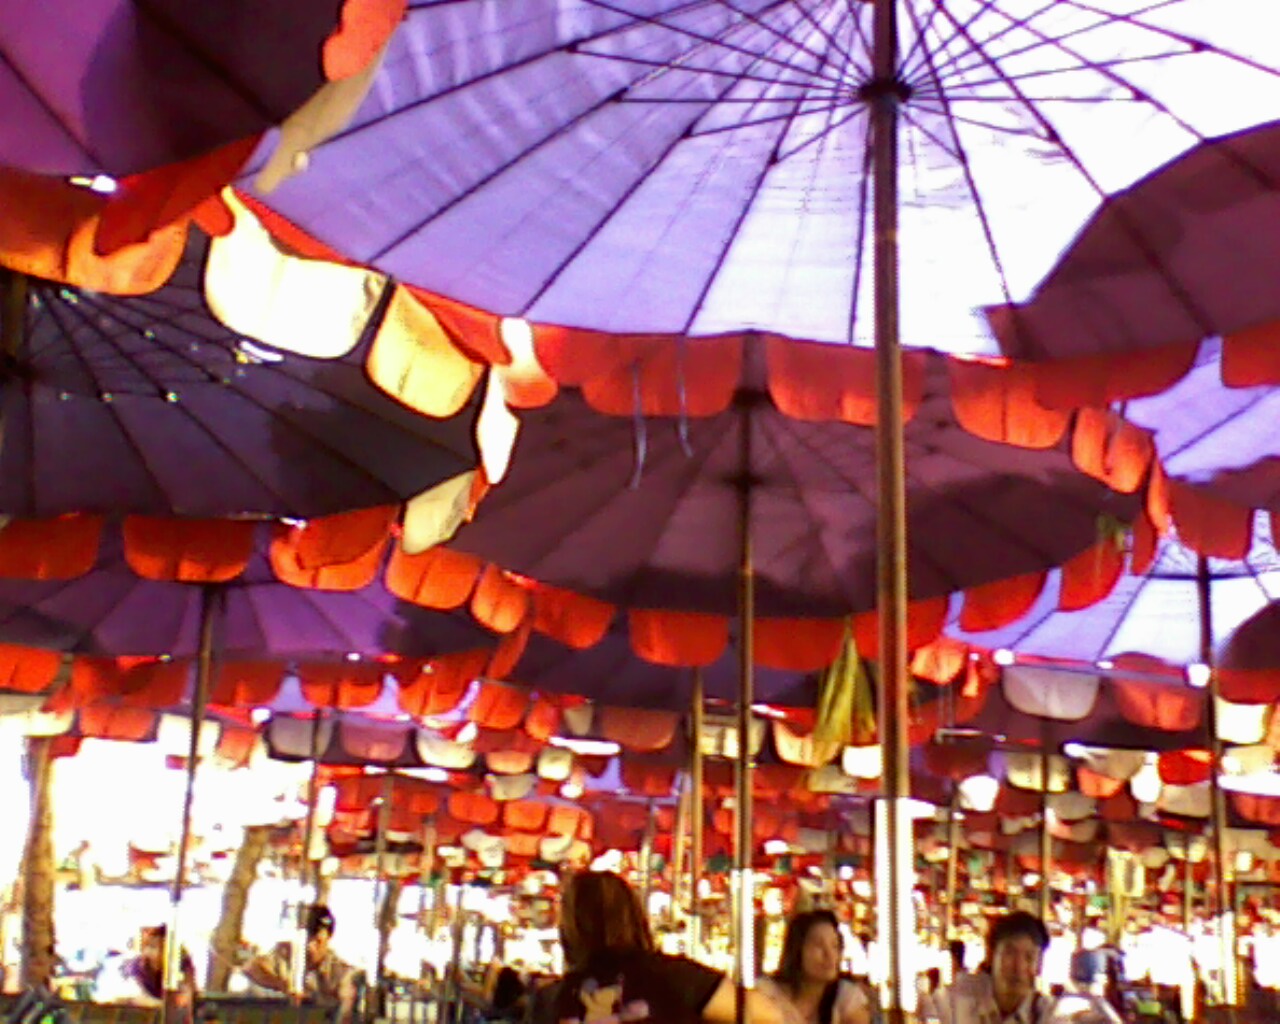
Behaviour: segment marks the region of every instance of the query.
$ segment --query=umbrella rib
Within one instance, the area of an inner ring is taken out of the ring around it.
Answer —
[[[1116,617],[1107,632],[1104,641],[1096,652],[1096,659],[1101,659],[1105,657],[1129,614],[1131,613],[1139,598],[1143,589],[1152,579],[1151,573],[1138,578],[1138,585],[1134,587],[1132,594],[1125,600],[1122,611]],[[1062,614],[1074,614],[1069,611]]]
[[[172,19],[168,17],[153,0],[134,0],[134,6],[161,31],[170,37],[203,67],[217,77],[255,114],[270,122],[277,120],[283,112],[270,109],[232,70],[219,62],[189,35]]]
[[[862,174],[859,184],[858,217],[855,234],[854,263],[854,270],[849,309],[849,318],[846,336],[846,344],[853,344],[855,339],[864,265],[863,257],[866,245],[867,216],[870,192],[871,167],[873,152],[872,140],[873,130],[870,117],[865,124]]]
[[[732,12],[758,25],[779,41],[791,44],[794,48],[817,60],[819,70],[827,63],[826,55],[815,51],[800,41],[791,37],[765,20],[763,16],[750,13],[739,8],[730,0],[714,0],[715,4]],[[800,0],[793,0],[787,9],[798,10],[803,18],[808,14]],[[779,9],[778,4],[766,9],[771,12]],[[835,42],[828,37],[824,36],[829,44]],[[812,19],[806,18],[813,25]],[[820,35],[822,30],[818,28]]]
[[[1248,398],[1247,403],[1188,438],[1162,458],[1166,464],[1174,458],[1187,452],[1192,448],[1201,443],[1226,426],[1254,412],[1255,408],[1268,400],[1274,394],[1268,389]]]
[[[233,463],[239,464],[247,475],[261,486],[262,490],[279,502],[282,508],[289,507],[289,503],[280,491],[219,437],[189,408],[180,402],[167,403],[179,411],[184,417],[199,428],[202,434],[210,439],[218,449],[228,455]],[[167,393],[165,388],[150,371],[130,359],[115,339],[105,332],[97,332],[104,343],[116,351],[125,363],[132,367],[155,388],[157,399]],[[112,403],[104,403],[112,406],[112,413],[138,457],[140,463],[156,484],[160,497],[168,503],[167,492],[147,462],[144,450],[136,441],[131,430],[127,427]],[[78,305],[70,307],[87,328],[95,329]],[[95,379],[87,361],[81,357],[87,372]],[[71,348],[80,356],[79,349],[72,343]],[[67,334],[69,343],[72,337]]]
[[[1211,322],[1184,287],[1170,274],[1141,231],[1120,207],[1115,207],[1115,212],[1130,239],[1140,251],[1144,259],[1166,287],[1170,294],[1205,336],[1214,333]],[[1066,143],[1052,123],[1036,105],[1028,100],[1017,83],[1008,79],[998,63],[978,47],[966,30],[965,34],[989,66],[1048,135],[1047,141],[1056,147],[1103,201],[1109,196],[1084,165],[1075,150]],[[944,17],[959,27],[958,22],[947,6],[947,0],[937,0],[938,6]]]
[[[525,316],[549,291],[560,277],[595,238],[596,233],[623,207],[645,182],[645,176],[639,176],[598,220],[595,230],[584,232],[583,237],[549,274],[544,282],[527,300],[522,311]],[[713,281],[721,268],[752,203],[758,195],[777,155],[777,144],[773,152],[764,163],[763,171],[753,187],[750,199],[742,205],[742,209],[698,296],[691,305],[691,312],[680,333],[687,333],[696,317]],[[685,138],[681,136],[673,140],[653,164],[658,167]],[[720,93],[721,97],[727,95],[733,87],[732,81]],[[709,106],[718,102],[718,98],[708,101]],[[787,132],[785,127],[778,142]]]
[[[121,437],[137,457],[138,465],[150,482],[155,496],[167,504],[167,496],[164,488],[152,469],[148,464],[144,454],[133,435],[126,427],[118,411],[112,403],[99,399],[99,403],[108,407],[111,419],[116,425]],[[48,306],[50,314],[68,342],[68,349],[84,371],[89,380],[97,384],[97,379],[90,363],[73,340],[73,332],[63,320],[59,310],[65,313],[69,310],[59,304],[52,304]],[[72,306],[90,329],[95,329],[79,312],[78,307]]]
[[[1007,305],[1013,303],[1007,275],[996,244],[992,223],[978,188],[969,157],[951,114],[951,107],[944,93],[941,102],[945,112],[944,121],[948,127],[958,155],[958,162],[976,209],[989,254],[1000,280],[1002,294]],[[932,56],[927,50],[924,55],[935,78],[938,77],[933,62]],[[907,7],[915,23],[914,7],[908,3]]]
[[[813,15],[812,10],[804,5],[803,0],[795,0],[794,6],[823,38],[844,60],[840,75],[841,80],[847,80],[849,68],[853,68],[860,76],[865,76],[869,69],[859,62],[850,48],[841,44],[834,31],[828,29]],[[840,18],[840,25],[850,16],[856,17],[853,11],[846,6],[846,16]]]
[[[96,165],[103,166],[106,162],[96,150],[91,147],[87,139],[82,140],[73,133],[63,120],[63,114],[53,107],[43,94],[37,89],[31,79],[22,71],[4,48],[0,46],[0,63],[8,67],[13,75],[36,101],[40,108],[46,112],[61,134],[69,140]]]
[[[811,69],[762,53],[748,49],[726,41],[726,37],[739,28],[741,23],[727,26],[718,36],[710,36],[664,21],[662,17],[639,14],[604,0],[583,0],[587,5],[632,18],[636,24],[645,24],[750,58],[754,63],[761,61],[829,83],[837,87],[844,84],[838,79],[818,73]],[[794,0],[776,0],[763,11],[790,6]],[[723,0],[715,0],[717,6],[723,6]]]

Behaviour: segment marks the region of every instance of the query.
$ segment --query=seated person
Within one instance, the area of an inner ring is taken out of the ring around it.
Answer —
[[[316,905],[309,908],[306,920],[307,939],[303,988],[303,996],[319,1001],[338,1004],[341,1020],[349,1020],[357,995],[357,970],[337,957],[329,947],[335,926],[334,917],[326,906]],[[269,953],[253,959],[244,970],[251,982],[263,988],[283,993],[291,992],[292,962],[292,944],[286,941],[280,943]]]
[[[105,1003],[120,1003],[142,1006],[161,1006],[164,999],[164,963],[167,929],[165,925],[143,928],[139,937],[139,954],[104,966],[95,983],[94,1000]],[[183,1008],[194,1007],[196,990],[194,965],[188,953],[184,949],[180,956],[181,979],[178,985],[176,1005]]]
[[[989,932],[986,963],[979,973],[963,976],[922,1000],[920,1019],[931,1024],[1049,1024],[1054,1000],[1038,991],[1036,987],[1044,953],[1049,943],[1048,930],[1039,918],[1025,912],[1013,912],[997,920]]]

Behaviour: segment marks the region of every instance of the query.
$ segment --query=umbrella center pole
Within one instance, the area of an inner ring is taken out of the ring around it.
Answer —
[[[162,1024],[181,1019],[184,1010],[191,1012],[195,1007],[180,1007],[181,998],[189,992],[184,976],[180,926],[182,896],[185,885],[191,840],[193,808],[197,767],[201,746],[201,736],[215,669],[217,631],[223,608],[224,594],[220,587],[206,586],[202,592],[199,648],[191,716],[185,790],[174,877],[171,889],[170,923],[167,929],[163,963],[164,995],[161,1018]]]
[[[753,769],[752,733],[754,693],[754,644],[755,580],[750,522],[751,472],[751,411],[744,405],[741,410],[741,475],[739,483],[739,528],[741,559],[739,578],[739,687],[737,713],[737,754],[735,778],[736,841],[734,851],[735,912],[737,969],[735,973],[736,1024],[746,1024],[748,992],[755,983],[755,949],[753,859],[752,787]]]
[[[702,953],[702,910],[700,884],[703,874],[703,862],[705,815],[703,791],[704,765],[702,747],[704,728],[704,683],[701,669],[694,669],[693,692],[691,703],[691,730],[693,734],[690,777],[690,826],[689,905],[690,909],[687,954],[697,959]]]
[[[901,103],[905,97],[899,69],[898,13],[896,0],[882,0],[874,5],[872,79],[868,95],[872,133],[872,169],[874,234],[874,297],[877,406],[876,426],[878,501],[877,530],[877,598],[879,617],[879,737],[882,750],[884,798],[882,840],[884,874],[877,877],[880,912],[880,946],[888,952],[882,1001],[886,1024],[904,1024],[915,1007],[914,969],[907,961],[914,938],[912,823],[907,803],[910,794],[908,748],[909,694],[907,683],[907,575],[902,363],[899,324],[900,304],[898,254],[899,175],[898,132]]]

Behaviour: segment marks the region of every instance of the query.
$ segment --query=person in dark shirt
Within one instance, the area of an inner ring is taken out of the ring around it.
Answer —
[[[560,934],[568,973],[538,1005],[536,1024],[699,1024],[730,1024],[735,1018],[735,986],[724,974],[684,957],[658,953],[638,898],[621,876],[603,872],[582,872],[569,877],[562,892]],[[776,1004],[758,992],[748,992],[747,1012],[750,1024],[780,1024],[782,1018]]]

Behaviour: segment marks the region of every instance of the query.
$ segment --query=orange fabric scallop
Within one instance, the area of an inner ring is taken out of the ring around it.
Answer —
[[[1030,449],[1047,449],[1056,446],[1064,436],[1070,413],[1045,408],[1036,400],[1036,380],[1034,367],[1019,364],[997,365],[983,362],[950,358],[949,362],[952,407],[957,420],[964,429],[983,439]]]
[[[577,836],[585,820],[590,818],[589,813],[581,808],[570,806],[558,805],[551,808],[546,825],[546,831],[548,835],[570,836]]]
[[[538,857],[540,850],[541,835],[533,833],[510,832],[504,835],[506,854],[510,857],[517,857],[531,859]]]
[[[1240,816],[1253,823],[1270,827],[1280,826],[1280,797],[1264,796],[1237,792],[1231,794],[1231,801],[1234,808]]]
[[[1165,784],[1179,786],[1190,786],[1208,781],[1211,776],[1212,754],[1207,750],[1183,750],[1163,753],[1159,755],[1157,765],[1160,778]]]
[[[678,667],[697,667],[711,664],[723,653],[728,641],[728,618],[721,616],[691,612],[632,609],[628,614],[631,644],[638,656],[652,663]]]
[[[80,735],[84,738],[138,742],[148,741],[154,734],[158,718],[153,712],[140,708],[96,704],[80,708],[77,715]]]
[[[910,651],[934,642],[940,635],[948,614],[949,604],[947,597],[936,598],[910,602],[908,606],[907,623],[907,646]],[[869,660],[877,660],[879,650],[879,621],[877,612],[871,611],[851,616],[850,627],[857,649],[861,656]]]
[[[644,753],[656,752],[670,746],[680,722],[680,715],[675,712],[659,710],[597,706],[595,723],[601,737],[619,744],[628,750]]]
[[[1161,463],[1157,460],[1153,464],[1147,489],[1145,508],[1146,513],[1158,536],[1163,536],[1168,533],[1172,523],[1170,507],[1169,481]]]
[[[186,243],[186,224],[171,225],[158,230],[140,245],[132,245],[104,257],[96,253],[94,239],[106,202],[102,196],[58,178],[0,168],[0,207],[6,214],[0,221],[0,266],[25,274],[100,292],[123,295],[141,295],[155,291],[171,277],[181,259]]]
[[[1002,784],[996,800],[994,810],[999,816],[1008,818],[1027,817],[1040,813],[1042,800],[1040,794],[1030,790],[1024,790]]]
[[[522,775],[532,771],[534,760],[534,754],[526,750],[509,749],[489,752],[485,754],[485,764],[489,771],[498,775]]]
[[[103,518],[91,515],[68,515],[49,519],[12,519],[0,531],[0,577],[7,578],[41,580],[62,580],[76,578],[89,572],[96,564]]]
[[[1122,791],[1126,784],[1124,780],[1114,779],[1093,770],[1083,765],[1078,765],[1076,769],[1077,785],[1083,795],[1099,800],[1106,800],[1114,797]]]
[[[1248,553],[1252,539],[1252,510],[1219,498],[1200,488],[1173,481],[1169,483],[1170,510],[1181,543],[1205,556],[1241,561]]]
[[[233,661],[221,663],[215,676],[210,697],[210,703],[236,707],[253,707],[268,704],[275,698],[283,682],[284,670],[280,663],[266,662]]]
[[[960,628],[968,632],[982,632],[1000,628],[1018,620],[1033,606],[1043,589],[1046,577],[1045,572],[1036,572],[971,588],[965,591],[960,618]]]
[[[94,237],[95,252],[106,257],[132,245],[143,245],[158,229],[186,224],[202,204],[222,191],[235,177],[257,148],[261,134],[237,140],[188,160],[170,164],[121,179],[116,190],[104,205]]]
[[[1280,667],[1273,669],[1239,670],[1233,669],[1217,669],[1220,696],[1227,701],[1240,704],[1270,704],[1280,700]]]
[[[231,769],[248,767],[259,737],[254,729],[223,724],[216,744],[215,755],[222,765]]]
[[[409,678],[401,678],[398,693],[398,705],[407,713],[420,717],[444,714],[456,708],[462,700],[472,680],[482,673],[489,657],[489,651],[481,649],[440,656],[426,663],[420,672]]]
[[[933,775],[958,781],[976,775],[987,773],[992,746],[991,742],[943,743],[932,741],[925,744],[923,749],[926,769]]]
[[[812,672],[825,668],[833,662],[839,652],[846,624],[844,619],[801,618],[797,619],[759,619],[755,622],[753,637],[754,661],[761,666],[785,671]]]
[[[406,284],[405,291],[429,310],[449,338],[465,356],[477,363],[507,366],[513,361],[501,335],[501,318],[465,304]]]
[[[269,547],[269,557],[273,572],[280,581],[294,587],[335,592],[352,592],[371,585],[378,575],[389,538],[385,536],[381,543],[370,548],[350,563],[323,565],[308,569],[301,566],[288,533],[274,537]]]
[[[1175,689],[1159,682],[1111,678],[1110,683],[1116,696],[1117,704],[1123,716],[1129,721],[1141,727],[1173,732],[1190,730],[1200,726],[1206,705],[1206,692],[1187,688]]]
[[[1190,371],[1199,348],[1198,341],[1171,345],[1129,353],[1088,356],[1034,365],[1035,397],[1044,408],[1066,410],[1085,407],[1101,408],[1119,400],[1157,394],[1166,390]]]
[[[1155,527],[1145,510],[1139,514],[1133,525],[1131,551],[1130,572],[1134,575],[1145,575],[1154,563],[1157,547],[1157,536]]]
[[[0,645],[0,691],[36,694],[48,689],[57,678],[62,662],[62,654],[13,645]]]
[[[1221,360],[1221,378],[1225,386],[1239,388],[1280,384],[1280,322],[1272,322],[1224,336]]]
[[[671,794],[675,780],[675,767],[649,764],[623,758],[622,763],[621,774],[624,786],[634,795],[654,797],[666,797]]]
[[[296,668],[302,694],[308,702],[317,707],[348,709],[365,707],[375,702],[381,694],[384,683],[382,666],[346,662],[334,664],[303,664]]]
[[[382,550],[399,516],[400,506],[391,505],[370,508],[312,519],[290,531],[288,541],[299,568],[305,571],[330,566],[340,566],[362,559],[372,550]]]
[[[534,801],[518,800],[508,802],[503,805],[503,823],[508,828],[525,832],[543,832],[551,809],[548,805]]]
[[[743,347],[742,337],[734,335],[691,340],[665,335],[613,335],[541,325],[535,327],[535,353],[550,377],[564,385],[579,386],[588,405],[606,415],[687,416],[698,418],[716,415],[727,409],[740,381]]]
[[[449,795],[447,807],[449,814],[460,822],[481,827],[486,827],[498,821],[500,813],[499,805],[485,794],[477,792],[456,792]]]
[[[845,346],[793,341],[785,338],[771,336],[765,341],[770,395],[778,409],[791,418],[812,421],[837,421],[863,426],[873,426],[877,423],[876,358],[874,350]],[[904,424],[913,417],[923,397],[926,359],[922,353],[909,352],[902,357]]]
[[[441,547],[434,547],[420,554],[408,555],[396,544],[389,560],[385,578],[388,589],[396,596],[420,606],[442,610],[451,610],[461,607],[468,599],[482,570],[483,563],[473,556]]]
[[[910,669],[912,676],[942,686],[952,684],[969,663],[969,648],[967,644],[949,637],[942,636],[931,643],[917,649],[911,658]]]
[[[527,614],[516,629],[500,637],[484,673],[488,677],[494,679],[506,679],[514,672],[527,647],[528,642],[533,630],[533,617]]]
[[[525,717],[524,728],[530,737],[544,743],[558,733],[561,717],[560,706],[542,697],[538,697],[533,702]]]
[[[343,0],[338,26],[322,45],[322,61],[325,77],[332,82],[354,76],[368,68],[404,17],[407,5],[406,0]]]
[[[104,701],[127,707],[154,709],[172,707],[181,703],[187,692],[190,664],[183,661],[161,661],[157,659],[80,657],[73,660],[69,687],[61,694],[71,707],[84,707]]]
[[[1155,456],[1154,440],[1149,432],[1128,422],[1109,409],[1086,408],[1078,411],[1072,438],[1072,454],[1075,465],[1084,473],[1107,484],[1111,489],[1128,494],[1136,492],[1141,485]]]
[[[485,728],[493,730],[507,730],[516,728],[520,723],[529,705],[529,696],[525,691],[501,684],[485,681],[480,684],[479,693],[468,711],[469,720]]]
[[[1113,590],[1124,570],[1124,554],[1120,545],[1115,539],[1103,538],[1090,548],[1071,559],[1062,567],[1058,607],[1064,611],[1074,611],[1089,607],[1107,597]]]
[[[194,583],[220,583],[235,579],[243,572],[252,553],[256,524],[244,521],[208,519],[187,519],[129,516],[124,521],[122,529],[126,559],[132,571],[145,579]]]
[[[533,591],[534,628],[573,649],[584,649],[594,646],[602,640],[613,620],[616,609],[609,603],[562,589],[538,584]]]
[[[497,566],[490,564],[485,567],[481,573],[471,600],[471,612],[480,623],[498,633],[509,633],[516,629],[531,612],[531,596],[528,590],[511,579]]]

